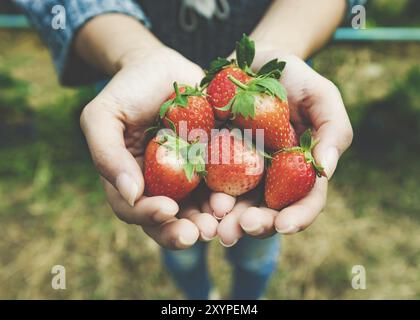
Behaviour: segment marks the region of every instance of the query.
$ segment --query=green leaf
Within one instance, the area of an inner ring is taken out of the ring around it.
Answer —
[[[303,133],[302,134],[300,138],[300,147],[304,149],[305,151],[309,151],[310,153],[312,142],[312,138],[311,131],[312,130],[308,129]]]
[[[158,131],[160,127],[158,126],[152,126],[148,128],[144,131],[145,134],[149,134],[149,133],[153,134],[157,132]]]
[[[278,61],[278,59],[273,59],[261,67],[257,74],[259,76],[274,77],[272,78],[278,79],[280,78],[283,70],[286,64],[286,62],[282,61]]]
[[[174,104],[174,100],[172,99],[171,99],[167,101],[161,106],[159,113],[160,118],[162,119],[166,114],[170,107]]]
[[[177,96],[174,100],[174,104],[177,106],[186,107],[188,105],[188,101],[187,96],[183,95],[179,95],[181,96]]]
[[[277,96],[280,100],[284,101],[287,101],[287,93],[285,89],[279,82],[279,81],[273,78],[257,78],[257,79],[250,81],[252,82],[247,85],[249,86],[251,90],[260,91],[262,91],[257,89],[257,87],[263,88],[267,91],[265,92],[275,96]]]
[[[278,90],[275,92],[274,93],[279,99],[285,102],[287,102],[287,92],[284,86],[279,83]]]
[[[232,62],[225,58],[218,57],[218,58],[214,60],[211,62],[209,71],[216,72],[220,71],[222,68],[230,64]]]
[[[163,139],[163,142],[165,147],[172,150],[178,150],[183,151],[183,150],[188,148],[189,147],[189,143],[186,141],[182,139],[175,136],[174,133],[168,134],[170,133],[166,133],[162,135]]]
[[[318,176],[320,177],[322,176],[327,177],[326,172],[325,174],[324,168],[320,165],[318,165],[315,161],[314,159],[313,163],[312,163],[316,171]]]
[[[182,149],[186,151],[182,154],[183,158],[187,161],[184,166],[184,171],[188,181],[192,180],[194,173],[196,173],[201,176],[205,176],[206,172],[205,167],[204,153],[206,148],[204,144],[197,142],[191,144],[188,144],[188,148]],[[191,150],[194,146],[196,148],[192,150],[196,152],[191,154]]]
[[[176,128],[176,127],[173,121],[167,117],[164,119],[169,123],[170,129],[174,131],[175,135],[177,133]]]
[[[226,111],[230,110],[234,101],[235,97],[233,98],[232,98],[228,104],[226,106],[222,107],[213,107],[216,109],[222,111]]]
[[[231,64],[232,64],[232,62],[224,58],[222,58],[218,57],[217,59],[212,61],[209,69],[206,73],[206,75],[202,80],[200,84],[201,87],[205,86],[209,83],[210,83],[217,73],[225,67]]]
[[[192,180],[194,173],[194,165],[190,163],[186,163],[184,166],[184,172],[188,181],[190,182]]]
[[[189,86],[184,86],[185,90],[181,95],[186,96],[203,96],[204,94],[197,86],[193,87]]]
[[[205,167],[205,163],[204,159],[202,155],[201,154],[198,158],[198,160],[195,166],[195,170],[198,174],[202,175],[206,173]]]
[[[234,101],[232,104],[232,112],[235,117],[238,114],[242,115],[245,118],[250,118],[248,117],[254,118],[255,116],[255,98],[252,92],[244,91],[242,90],[237,93]]]
[[[240,41],[236,42],[236,53],[237,63],[238,65],[241,69],[246,71],[248,66],[249,68],[252,64],[253,60],[255,56],[255,42],[250,39],[246,34],[243,34],[242,38]]]
[[[259,150],[258,148],[258,150],[262,156],[266,159],[273,159],[272,155],[268,153],[263,150]]]

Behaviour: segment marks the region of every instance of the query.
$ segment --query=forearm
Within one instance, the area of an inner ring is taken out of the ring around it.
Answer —
[[[75,50],[85,61],[111,75],[120,69],[122,64],[133,56],[151,50],[163,47],[163,44],[145,27],[137,20],[127,15],[110,13],[97,16],[85,24],[80,30],[75,39]]]
[[[258,49],[269,49],[283,50],[287,53],[291,53],[296,55],[305,60],[322,47],[330,38],[335,30],[341,22],[344,16],[346,4],[344,0],[275,0],[262,20],[250,36],[256,41]]]

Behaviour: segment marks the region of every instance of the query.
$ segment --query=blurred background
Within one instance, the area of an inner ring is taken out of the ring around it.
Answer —
[[[182,298],[160,265],[159,248],[138,227],[121,223],[113,214],[106,201],[79,127],[79,114],[82,108],[94,95],[94,88],[65,89],[59,85],[47,51],[33,30],[0,28],[0,299],[158,299]],[[337,84],[343,95],[355,132],[354,144],[344,156],[330,185],[328,202],[324,212],[307,231],[284,238],[281,263],[268,289],[267,299],[420,299],[420,42],[374,42],[334,41],[314,58],[314,68]],[[384,27],[420,27],[420,2],[416,0],[370,0],[367,7],[367,28]],[[210,269],[215,282],[224,297],[229,291],[230,269],[222,257],[224,253],[217,240],[210,245]],[[66,268],[67,290],[54,290],[51,286],[51,267],[62,264]],[[353,265],[363,265],[366,270],[366,290],[354,290],[351,285]],[[0,14],[17,12],[6,2],[0,3]]]

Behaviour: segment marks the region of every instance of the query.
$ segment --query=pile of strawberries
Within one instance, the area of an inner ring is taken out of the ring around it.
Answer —
[[[145,155],[145,173],[146,193],[151,196],[164,195],[178,201],[185,199],[203,180],[211,190],[237,196],[241,195],[257,187],[265,177],[265,188],[264,193],[266,205],[274,209],[281,209],[306,196],[313,187],[317,176],[323,174],[323,169],[316,164],[311,152],[315,144],[311,136],[310,130],[305,131],[299,139],[290,122],[290,115],[286,91],[279,81],[286,62],[275,60],[268,61],[256,74],[250,69],[255,53],[255,43],[245,35],[236,45],[236,61],[219,58],[212,62],[199,86],[193,87],[174,83],[174,92],[161,107],[158,118],[159,126],[168,129],[162,130],[148,143]],[[216,122],[222,123],[217,129]]]

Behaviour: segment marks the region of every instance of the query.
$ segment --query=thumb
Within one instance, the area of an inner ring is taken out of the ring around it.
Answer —
[[[323,166],[328,179],[332,176],[336,168],[339,158],[342,154],[351,144],[353,136],[353,131],[340,94],[336,86],[325,78],[322,85],[319,89],[319,93],[313,104],[308,110],[311,120],[316,131],[315,138],[319,142],[315,147],[313,151],[316,162]]]
[[[339,158],[344,150],[341,146],[341,142],[333,133],[337,131],[333,127],[329,126],[328,127],[324,127],[317,131],[315,135],[317,140],[319,142],[314,149],[313,152],[316,163],[321,165],[324,169],[327,178],[330,179],[332,176],[337,166]]]
[[[93,161],[100,174],[116,188],[129,205],[133,206],[136,200],[143,194],[144,186],[144,182],[141,170],[137,162],[133,156],[126,148],[123,135],[124,131],[124,125],[113,112],[109,110],[96,98],[84,108],[80,118],[80,122],[82,130],[86,138]]]

